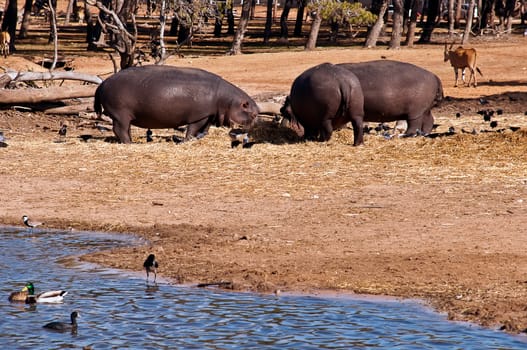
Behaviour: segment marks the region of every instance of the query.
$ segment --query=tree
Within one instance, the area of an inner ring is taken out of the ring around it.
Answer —
[[[107,1],[105,4],[100,1],[94,2],[88,2],[89,5],[95,6],[100,10],[99,18],[99,22],[102,27],[102,31],[108,35],[108,39],[105,43],[100,38],[98,42],[94,43],[97,47],[110,47],[117,51],[120,57],[120,68],[123,69],[133,66],[134,62],[137,37],[137,28],[135,24],[135,18],[134,14],[137,4],[137,0],[125,0],[121,1]],[[133,33],[128,32],[126,23],[130,19],[132,20],[133,28]]]
[[[389,49],[399,49],[400,47],[401,35],[402,31],[403,13],[404,8],[403,4],[403,0],[392,0],[394,8],[392,22],[392,32],[391,39],[389,45]]]
[[[302,27],[304,15],[304,13],[306,6],[306,0],[298,0],[298,5],[296,21],[295,20],[294,36],[299,37],[302,35]]]
[[[17,0],[8,0],[1,27],[1,31],[7,31],[10,35],[10,52],[14,52],[16,50],[15,45],[16,26],[17,22]]]
[[[294,0],[285,0],[285,2],[280,19],[280,39],[278,39],[282,42],[287,42],[288,40],[288,27],[287,23],[288,17],[290,10],[293,6],[294,2]]]
[[[424,26],[422,34],[418,42],[421,43],[430,43],[432,33],[437,23],[437,19],[439,14],[439,0],[428,0],[428,7],[426,12],[427,18],[426,22]]]
[[[241,47],[245,32],[246,32],[250,14],[252,1],[248,0],[243,1],[241,16],[238,25],[238,27],[233,40],[233,43],[229,52],[229,54],[234,55],[241,54]]]
[[[271,30],[273,19],[273,2],[272,0],[268,0],[267,2],[266,11],[266,19],[264,31],[264,35],[263,40],[264,44],[268,44],[271,36]]]
[[[410,10],[406,22],[407,33],[405,43],[409,47],[413,47],[415,37],[415,33],[417,24],[417,19],[418,13],[422,6],[422,0],[409,0],[407,8],[405,4],[405,9],[409,8]],[[405,14],[409,12],[405,10]]]
[[[19,31],[19,38],[23,39],[27,37],[28,33],[28,28],[30,24],[30,17],[32,9],[32,0],[25,0],[23,16],[21,25]]]
[[[388,5],[389,0],[382,0],[378,8],[377,19],[369,32],[365,43],[365,47],[370,48],[375,47],[379,36],[384,25],[384,19],[389,3]]]
[[[376,20],[376,16],[363,8],[361,3],[357,3],[341,2],[337,0],[315,0],[307,6],[308,11],[314,16],[314,19],[311,28],[309,37],[305,47],[306,50],[310,50],[316,48],[316,42],[322,21],[326,21],[330,23],[333,31],[332,35],[336,37],[339,27],[347,25],[352,33],[353,29],[353,26],[370,25]]]

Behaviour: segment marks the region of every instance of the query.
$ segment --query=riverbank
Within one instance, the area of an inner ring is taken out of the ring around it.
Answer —
[[[260,142],[249,149],[231,148],[226,129],[211,129],[211,134],[201,140],[178,145],[166,141],[174,132],[170,130],[154,131],[154,142],[146,143],[142,129],[133,129],[134,144],[126,146],[103,141],[113,133],[98,130],[91,118],[49,116],[36,112],[0,111],[0,127],[9,146],[0,150],[2,207],[0,223],[19,226],[24,213],[50,228],[135,233],[150,241],[150,246],[114,249],[83,257],[87,261],[140,272],[147,253],[155,253],[161,265],[160,275],[184,283],[231,281],[235,289],[268,292],[276,290],[310,292],[322,290],[423,299],[452,319],[471,321],[512,332],[523,332],[527,327],[527,260],[525,231],[527,194],[525,98],[526,86],[519,56],[526,54],[522,44],[508,57],[493,58],[503,44],[481,48],[481,60],[487,79],[477,89],[453,88],[452,68],[430,59],[441,56],[441,50],[427,48],[388,52],[389,58],[410,61],[431,69],[443,80],[446,95],[457,97],[434,111],[439,133],[454,127],[457,135],[432,139],[419,138],[386,140],[377,134],[366,135],[364,147],[352,147],[352,132],[348,129],[337,132],[329,143],[290,143],[288,131],[268,123],[261,125]],[[292,78],[306,67],[320,61],[369,60],[388,53],[383,50],[333,50],[307,54],[303,52],[222,57],[184,59],[176,63],[213,70],[250,92],[254,96],[286,96]],[[493,129],[478,114],[481,95],[490,102],[483,108],[504,109]],[[91,60],[88,70],[95,70],[111,62]],[[57,132],[63,122],[68,125],[68,134],[61,140]],[[86,142],[78,136],[87,134],[94,136]],[[278,135],[268,142],[265,135]]]

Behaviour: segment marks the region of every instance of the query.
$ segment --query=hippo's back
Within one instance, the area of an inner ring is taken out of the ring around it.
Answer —
[[[382,121],[382,116],[389,120],[390,116],[407,115],[420,115],[431,109],[436,103],[442,99],[442,87],[439,78],[431,72],[409,63],[387,60],[378,60],[366,62],[338,64],[342,67],[354,73],[360,81],[364,97],[366,120],[371,119],[368,117],[374,116]]]

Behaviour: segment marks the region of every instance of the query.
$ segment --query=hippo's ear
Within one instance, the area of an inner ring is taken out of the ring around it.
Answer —
[[[241,106],[243,110],[250,111],[252,111],[254,108],[254,103],[250,103],[252,102],[247,100],[243,102]],[[259,108],[256,104],[256,108],[258,109],[259,112]]]

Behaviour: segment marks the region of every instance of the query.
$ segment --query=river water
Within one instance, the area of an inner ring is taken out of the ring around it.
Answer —
[[[128,236],[88,232],[32,231],[14,227],[0,227],[0,288],[3,295],[0,302],[0,348],[5,349],[58,349],[90,347],[94,349],[204,349],[273,348],[312,349],[336,348],[463,349],[527,349],[527,338],[516,336],[466,323],[448,322],[443,315],[437,314],[415,301],[373,300],[366,298],[283,295],[277,296],[227,292],[174,285],[162,280],[156,285],[147,286],[143,274],[125,272],[77,262],[76,256],[92,251],[118,246],[143,243],[138,239]],[[10,292],[21,289],[28,280],[33,282],[37,291],[63,289],[69,291],[63,303],[30,305],[9,303],[7,299]],[[54,320],[69,321],[69,314],[75,310],[80,311],[77,334],[54,332],[41,327]],[[138,271],[142,265],[142,261],[138,261]]]

